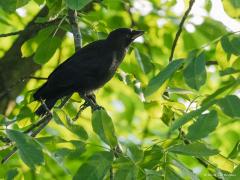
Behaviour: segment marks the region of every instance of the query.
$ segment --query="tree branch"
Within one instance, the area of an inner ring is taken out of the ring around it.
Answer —
[[[186,20],[190,12],[195,1],[196,0],[190,0],[189,2],[189,6],[184,15],[182,18],[182,19],[179,25],[179,28],[175,36],[175,38],[173,42],[172,48],[171,49],[171,53],[169,58],[169,62],[171,62],[173,59],[174,54],[177,43],[178,40],[181,34],[185,20]]]
[[[77,12],[76,10],[68,9],[68,17],[72,30],[73,35],[74,37],[75,51],[78,51],[82,46],[82,36],[78,25],[77,16]]]
[[[45,17],[48,13],[48,7],[43,7],[40,11],[25,28],[24,30],[20,30],[17,38],[9,49],[5,52],[4,56],[0,60],[0,93],[1,97],[0,104],[0,113],[5,114],[9,106],[10,102],[14,102],[15,99],[25,86],[26,82],[21,81],[19,84],[19,77],[26,77],[32,74],[41,67],[33,61],[33,56],[27,57],[28,58],[22,57],[21,48],[24,43],[28,40],[33,37],[42,29],[58,23],[62,19],[55,19],[55,20],[43,23],[35,23],[35,20],[40,17]],[[8,89],[14,84],[16,84],[16,87],[10,91]]]
[[[11,36],[18,35],[24,31],[22,30],[14,32],[4,34],[0,34],[0,39],[2,37],[6,37]]]

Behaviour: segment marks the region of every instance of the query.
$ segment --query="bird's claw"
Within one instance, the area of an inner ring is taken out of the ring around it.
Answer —
[[[103,107],[99,105],[94,105],[92,108],[93,111],[100,110],[104,110],[104,107]]]

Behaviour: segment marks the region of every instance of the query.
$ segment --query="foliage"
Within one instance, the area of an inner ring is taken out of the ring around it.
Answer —
[[[145,31],[143,39],[139,38],[129,49],[128,53],[114,78],[96,93],[98,103],[105,108],[92,112],[88,109],[84,110],[75,121],[75,117],[82,103],[81,99],[75,93],[62,109],[54,108],[52,121],[48,125],[38,136],[34,138],[23,132],[40,118],[33,114],[39,103],[32,101],[32,92],[40,86],[45,81],[30,79],[22,92],[18,96],[15,103],[10,103],[9,109],[6,114],[0,114],[0,158],[5,157],[12,148],[6,148],[6,139],[11,140],[18,149],[18,155],[13,156],[6,164],[0,166],[0,178],[11,179],[108,179],[113,178],[117,180],[134,179],[239,179],[240,169],[239,163],[240,139],[239,131],[240,107],[239,89],[240,85],[240,35],[236,32],[229,32],[227,27],[207,15],[200,16],[202,22],[194,23],[194,12],[188,16],[177,44],[173,61],[168,63],[169,56],[172,50],[172,43],[178,30],[181,17],[172,11],[176,1],[138,0],[105,0],[101,1],[81,0],[9,0],[9,2],[0,1],[0,35],[24,29],[29,22],[43,6],[48,6],[49,10],[47,17],[39,17],[35,19],[35,23],[45,23],[59,17],[60,21],[56,24],[43,28],[21,46],[21,57],[33,57],[32,61],[43,66],[33,74],[38,77],[47,77],[55,67],[68,58],[74,51],[73,37],[68,32],[72,31],[68,19],[68,8],[78,10],[78,20],[84,45],[95,40],[105,38],[108,32],[118,27],[131,27]],[[239,21],[239,17],[233,13],[239,11],[240,5],[238,0],[222,1],[227,14]],[[17,37],[11,36],[0,38],[0,61]],[[210,1],[201,8],[208,15],[212,6]],[[194,26],[195,32],[188,31],[188,26]],[[3,73],[8,74],[7,68]],[[13,85],[11,91],[15,91]],[[15,77],[19,79],[24,77]]]

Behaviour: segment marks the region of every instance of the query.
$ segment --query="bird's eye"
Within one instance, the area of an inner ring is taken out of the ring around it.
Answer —
[[[126,37],[129,38],[132,36],[129,34],[127,34]]]

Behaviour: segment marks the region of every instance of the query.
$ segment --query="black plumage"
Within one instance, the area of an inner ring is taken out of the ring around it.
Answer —
[[[70,95],[74,92],[78,92],[82,98],[86,100],[88,98],[95,102],[95,98],[93,95],[93,91],[101,87],[112,78],[118,67],[124,58],[128,47],[133,40],[143,34],[143,31],[132,30],[128,28],[120,28],[111,32],[106,39],[95,41],[89,44],[82,48],[69,58],[63,63],[58,66],[49,76],[46,83],[35,92],[33,96],[35,100],[40,100],[44,101],[48,109],[52,108],[58,99]],[[46,108],[42,104],[36,111],[36,115],[42,115],[46,113]]]

